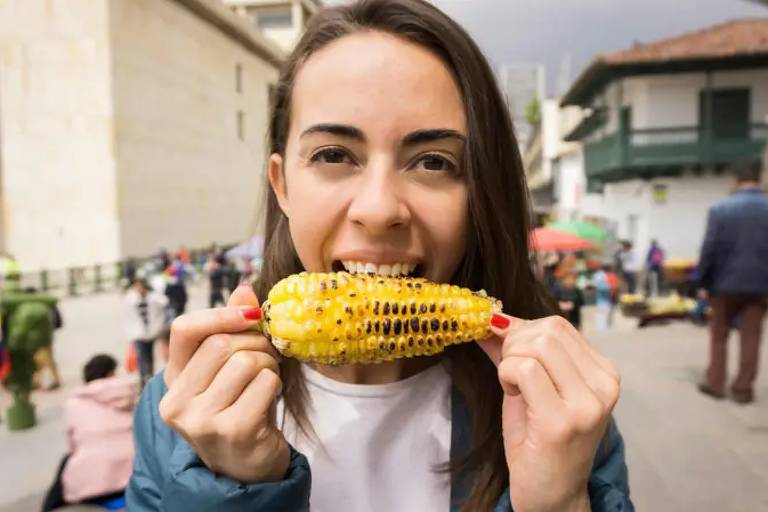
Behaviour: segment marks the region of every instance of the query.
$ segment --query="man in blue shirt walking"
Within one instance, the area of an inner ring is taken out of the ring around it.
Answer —
[[[758,163],[738,166],[734,171],[735,184],[733,193],[727,198],[715,204],[710,210],[699,262],[700,285],[711,298],[712,316],[710,324],[710,360],[705,380],[699,384],[699,391],[715,398],[723,398],[725,394],[727,340],[732,319],[738,316],[741,342],[739,372],[731,387],[731,396],[737,403],[749,403],[753,401],[753,384],[757,376],[760,342],[768,295],[768,197],[761,185],[762,167]]]

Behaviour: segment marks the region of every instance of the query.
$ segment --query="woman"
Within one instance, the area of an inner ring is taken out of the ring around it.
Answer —
[[[130,476],[134,451],[132,435],[132,414],[138,391],[136,383],[115,376],[117,362],[110,355],[100,354],[91,358],[83,369],[84,384],[65,404],[65,420],[69,447],[68,453],[60,465],[54,484],[48,492],[42,510],[53,510],[66,504],[86,503],[103,505],[123,501],[123,493]]]
[[[410,273],[490,292],[516,317],[497,315],[493,320],[494,338],[447,349],[443,355],[374,365],[310,366],[279,358],[265,338],[247,331],[260,319],[257,297],[249,286],[239,286],[224,309],[187,314],[175,322],[171,335],[170,360],[163,377],[150,383],[136,415],[137,460],[128,493],[130,510],[309,510],[392,510],[590,510],[630,510],[622,441],[609,416],[618,396],[618,373],[564,320],[545,316],[550,310],[528,264],[529,211],[524,175],[507,111],[486,60],[465,32],[436,8],[421,0],[363,0],[348,6],[325,9],[315,17],[283,70],[271,119],[264,267],[255,291],[263,298],[276,280],[296,272],[346,269],[384,274]]]

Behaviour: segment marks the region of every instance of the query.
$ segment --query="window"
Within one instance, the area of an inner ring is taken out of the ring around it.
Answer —
[[[750,123],[750,89],[742,89],[719,89],[705,90],[700,93],[700,104],[699,113],[700,125],[702,132],[706,132],[709,127],[713,139],[749,139]],[[711,108],[710,117],[707,116],[707,98],[711,94]],[[711,118],[711,126],[707,125]]]
[[[238,110],[236,114],[236,118],[237,130],[238,139],[242,141],[245,139],[244,128],[245,121],[244,117],[245,115],[242,110]]]
[[[256,24],[258,28],[262,30],[269,29],[291,28],[293,23],[291,9],[290,7],[282,9],[277,9],[259,12],[257,12],[256,19]]]
[[[238,63],[237,65],[236,63],[236,75],[235,80],[236,84],[236,92],[238,93],[242,93],[242,65]]]

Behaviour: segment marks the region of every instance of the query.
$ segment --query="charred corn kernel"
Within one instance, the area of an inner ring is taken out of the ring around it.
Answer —
[[[420,278],[398,278],[346,273],[304,273],[282,279],[272,288],[264,305],[263,331],[272,337],[273,343],[283,355],[324,364],[340,364],[378,362],[441,352],[445,346],[490,337],[490,318],[493,313],[501,311],[501,303],[483,293],[445,284],[436,284]]]

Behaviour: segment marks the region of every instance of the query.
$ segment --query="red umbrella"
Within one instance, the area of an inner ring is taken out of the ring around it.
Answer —
[[[576,251],[592,249],[594,247],[592,243],[575,235],[555,229],[545,227],[541,227],[532,231],[530,237],[530,246],[532,250],[545,251],[543,250],[566,251]]]

